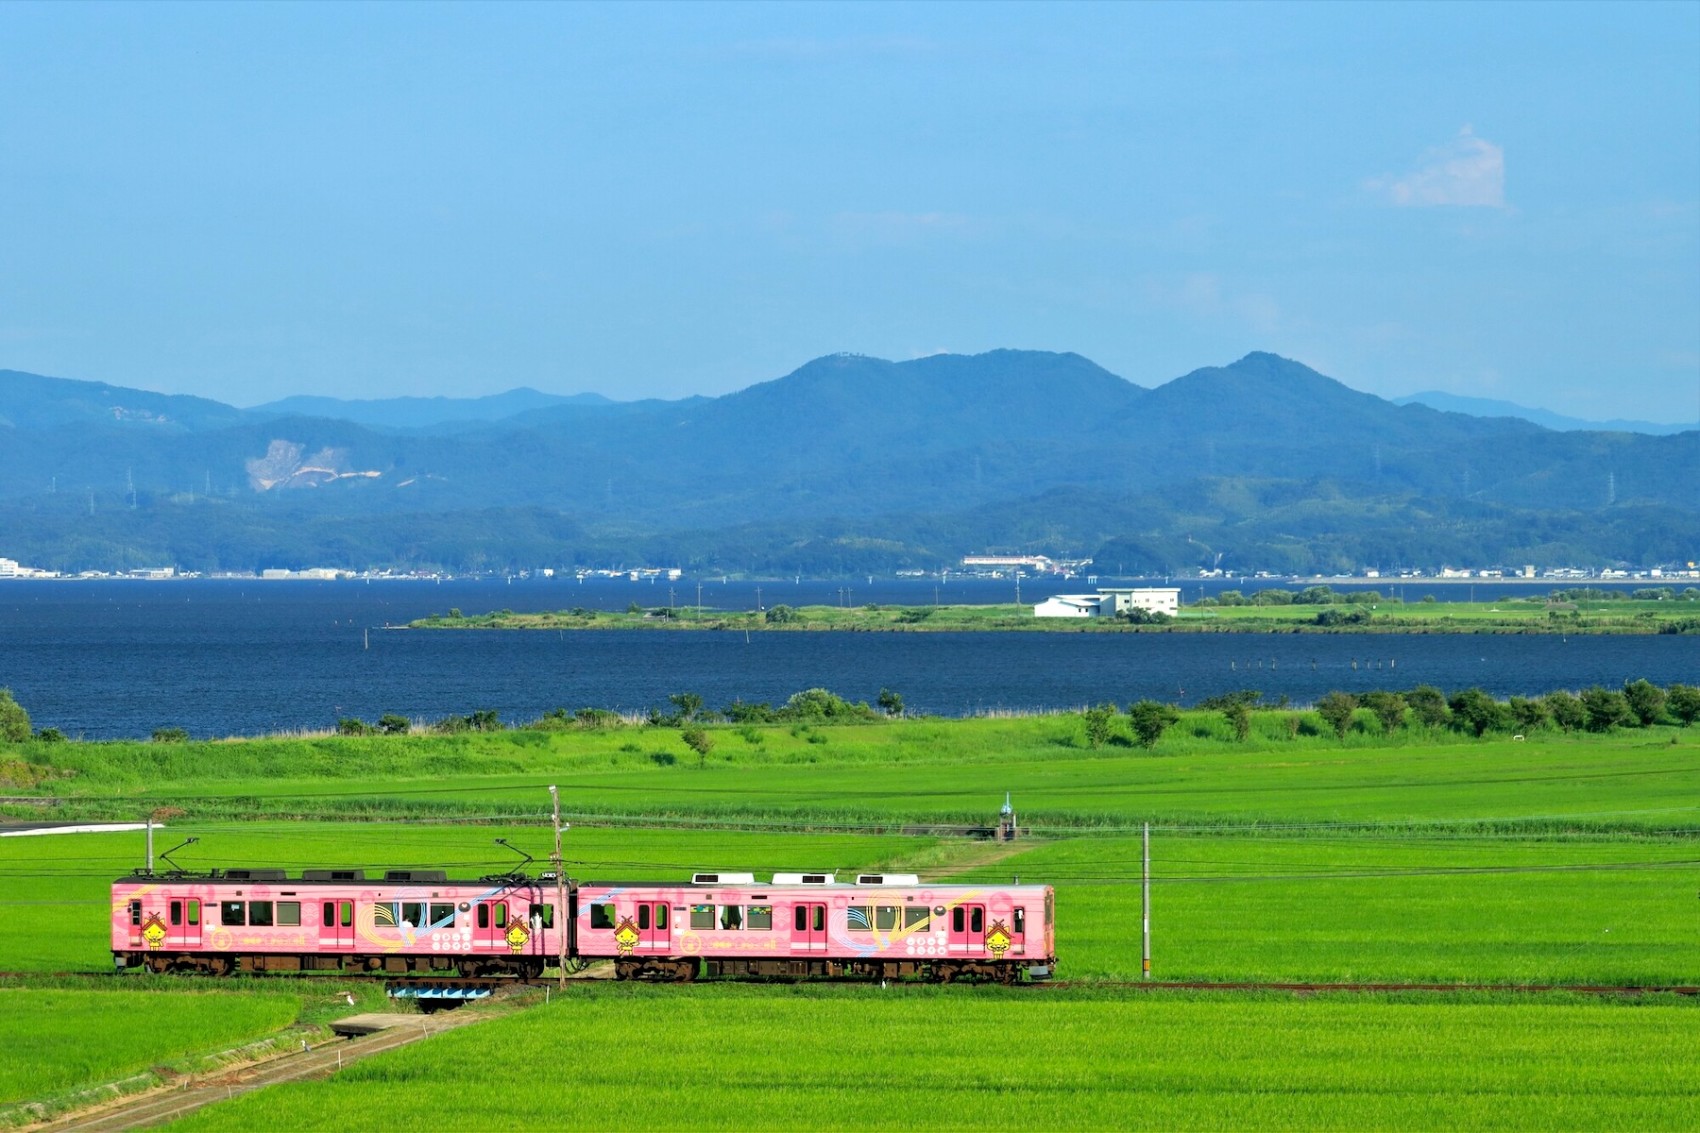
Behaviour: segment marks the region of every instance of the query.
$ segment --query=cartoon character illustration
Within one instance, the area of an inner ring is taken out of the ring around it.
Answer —
[[[147,947],[152,950],[158,950],[162,945],[167,933],[167,929],[157,912],[149,914],[141,927],[141,935]]]
[[[627,916],[621,919],[614,932],[614,939],[618,952],[622,955],[629,955],[640,940],[640,934],[631,917]]]
[[[990,951],[994,960],[1001,960],[1013,942],[1013,936],[1001,920],[995,920],[985,934],[984,941],[985,947]]]
[[[522,952],[531,935],[524,921],[520,919],[514,919],[510,924],[505,934],[505,939],[512,953],[518,954]]]

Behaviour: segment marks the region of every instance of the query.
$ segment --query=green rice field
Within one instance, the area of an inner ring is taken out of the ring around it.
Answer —
[[[557,998],[547,1007],[461,1030],[352,1067],[328,1082],[284,1086],[201,1111],[173,1127],[196,1130],[386,1128],[726,1128],[1414,1129],[1461,1128],[1684,1129],[1700,1125],[1700,1012],[1686,1004],[1251,998],[1035,990],[954,992],[937,989],[601,988]]]
[[[0,986],[0,1011],[5,1041],[0,1044],[0,1107],[104,1082],[194,1054],[216,1050],[277,1031],[295,1021],[301,1006],[297,996],[272,992],[237,992],[213,987],[137,990]]]
[[[1232,741],[1219,714],[1188,713],[1151,753],[1123,741],[1090,748],[1077,716],[713,729],[715,751],[699,762],[673,729],[636,727],[398,738],[327,737],[182,744],[33,744],[17,750],[50,772],[37,791],[62,800],[33,814],[133,818],[161,805],[180,809],[156,840],[184,867],[435,866],[474,876],[518,864],[496,837],[544,860],[550,847],[546,785],[557,782],[571,820],[565,855],[576,877],[686,879],[693,870],[900,870],[968,882],[1012,879],[1056,885],[1061,987],[1023,988],[573,984],[567,996],[355,1065],[328,1082],[276,1087],[186,1119],[184,1128],[557,1127],[645,1124],[751,1128],[1033,1125],[1102,1128],[1689,1128],[1700,1124],[1695,1001],[1657,995],[1621,1002],[1510,990],[1548,984],[1700,985],[1700,731],[1661,727],[1600,735],[1542,733],[1527,741],[1367,729],[1340,740],[1293,729],[1271,711],[1243,744]],[[144,859],[140,832],[0,838],[0,971],[39,973],[1,982],[0,1033],[12,1095],[38,1099],[291,1026],[340,997],[301,990],[336,983],[120,976],[98,990],[108,1009],[72,1001],[48,972],[108,972],[108,885]],[[1160,981],[1432,983],[1508,990],[1306,998],[1127,989],[1140,976],[1140,824],[1151,821],[1153,974]],[[1009,790],[1029,836],[1009,846],[959,836],[950,825],[987,823]],[[111,1025],[141,1010],[182,1020],[169,1029]],[[214,1013],[231,1031],[196,1031],[204,1002],[250,1005]]]

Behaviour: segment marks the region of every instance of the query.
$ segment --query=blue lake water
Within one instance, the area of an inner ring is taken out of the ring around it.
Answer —
[[[8,582],[0,585],[0,685],[11,687],[38,725],[89,738],[143,737],[159,726],[179,726],[200,737],[331,727],[341,715],[372,719],[389,711],[420,719],[491,708],[513,723],[561,706],[640,711],[684,690],[699,693],[714,707],[738,699],[779,702],[802,688],[824,686],[852,699],[873,700],[884,686],[902,693],[909,709],[957,716],[999,709],[1054,709],[1148,697],[1184,703],[1244,687],[1307,702],[1333,689],[1479,686],[1499,696],[1647,680],[1700,683],[1700,636],[1579,637],[1485,636],[974,634],[663,632],[402,632],[383,628],[436,612],[666,605],[669,583],[562,580],[516,582]],[[762,604],[927,603],[934,581],[814,582],[760,584]],[[1013,601],[1013,582],[956,580],[939,587],[939,602]],[[753,609],[757,584],[703,581],[705,606]],[[1026,581],[1022,599],[1084,589],[1082,583]],[[674,604],[696,603],[696,580],[672,583]],[[1493,594],[1527,592],[1494,583]]]

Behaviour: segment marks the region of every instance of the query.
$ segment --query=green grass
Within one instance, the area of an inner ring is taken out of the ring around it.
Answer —
[[[1700,1124],[1700,1014],[1692,1004],[1651,1004],[1186,997],[1135,993],[983,992],[926,989],[596,988],[556,999],[552,1006],[455,1032],[357,1065],[326,1082],[284,1086],[201,1111],[174,1129],[501,1128],[808,1128],[1299,1128],[1308,1129],[1562,1128],[1679,1129]]]
[[[1537,732],[1527,741],[1465,738],[1450,732],[1351,732],[1344,741],[1322,736],[1309,716],[1296,738],[1287,732],[1288,712],[1258,712],[1251,740],[1236,744],[1219,713],[1192,712],[1149,752],[1129,745],[1124,718],[1118,742],[1090,750],[1079,715],[752,729],[753,743],[729,726],[712,727],[715,751],[703,762],[684,745],[678,729],[635,727],[550,733],[521,731],[455,736],[283,739],[181,744],[114,743],[31,745],[28,759],[60,775],[38,789],[69,800],[59,813],[129,819],[165,804],[205,817],[244,815],[471,817],[543,814],[547,783],[561,782],[566,811],[578,816],[642,816],[721,821],[782,819],[809,823],[983,822],[1011,791],[1025,823],[1061,830],[1123,825],[1144,820],[1173,824],[1324,822],[1465,824],[1526,830],[1700,830],[1700,803],[1691,787],[1700,768],[1700,729],[1650,728],[1599,735]]]
[[[274,1032],[294,1022],[302,1004],[296,996],[279,993],[235,992],[210,988],[166,990],[83,989],[0,986],[0,1019],[4,1020],[4,1042],[0,1044],[0,1104],[42,1099],[74,1089],[91,1086],[195,1054],[211,1052]]]

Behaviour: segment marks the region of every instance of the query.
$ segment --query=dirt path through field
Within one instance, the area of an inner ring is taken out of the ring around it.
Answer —
[[[124,1098],[32,1128],[48,1133],[90,1133],[147,1128],[168,1122],[200,1108],[278,1084],[326,1078],[354,1062],[484,1020],[500,1017],[500,1013],[466,1007],[430,1015],[396,1016],[403,1022],[377,1033],[352,1039],[327,1039],[315,1047],[258,1063],[185,1079],[179,1084]]]

